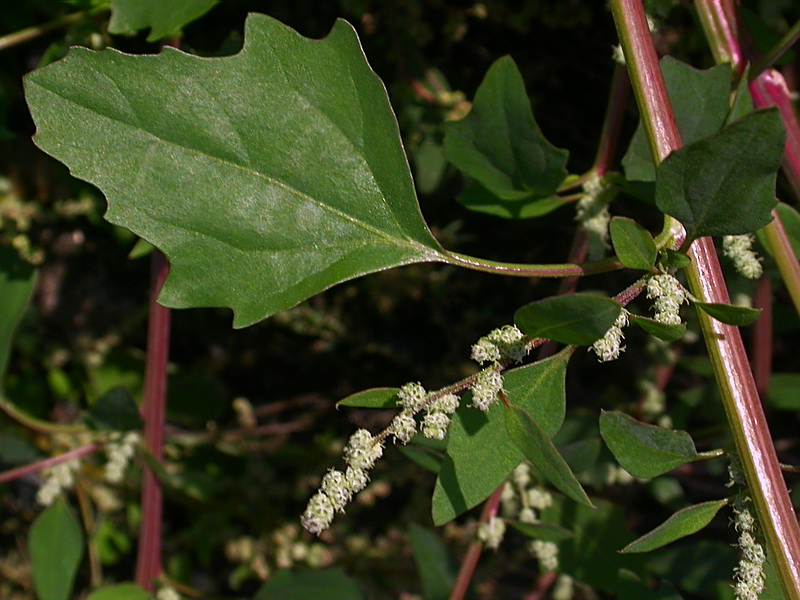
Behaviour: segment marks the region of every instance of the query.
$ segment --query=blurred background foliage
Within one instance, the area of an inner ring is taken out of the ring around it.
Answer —
[[[521,304],[556,293],[558,282],[499,278],[437,265],[404,267],[343,284],[265,322],[243,330],[231,330],[231,313],[218,308],[173,312],[166,468],[175,480],[167,492],[164,539],[167,575],[205,595],[249,595],[278,570],[294,566],[339,566],[374,598],[414,598],[421,593],[407,531],[413,522],[431,530],[430,495],[435,477],[392,448],[378,466],[368,490],[320,541],[300,532],[298,516],[326,468],[337,461],[343,442],[355,427],[382,428],[391,416],[380,411],[334,410],[335,401],[360,389],[419,381],[432,390],[474,371],[468,348],[480,335],[509,321]],[[549,141],[570,151],[570,171],[579,174],[591,167],[607,101],[616,36],[609,11],[599,0],[330,0],[223,1],[182,31],[180,48],[206,57],[233,54],[241,47],[245,14],[263,11],[310,37],[323,37],[338,17],[355,25],[371,65],[388,86],[417,183],[421,207],[437,238],[449,249],[497,260],[558,263],[566,258],[574,228],[574,212],[566,207],[544,219],[511,222],[467,211],[453,199],[463,184],[442,153],[442,122],[462,116],[488,67],[499,57],[511,53],[525,78],[538,123]],[[71,423],[103,393],[120,384],[140,398],[144,361],[149,265],[131,233],[102,221],[103,196],[34,147],[20,80],[28,72],[63,56],[71,44],[148,54],[159,51],[144,32],[123,36],[108,33],[108,12],[103,12],[0,51],[0,243],[40,269],[33,298],[14,339],[4,394],[26,414],[58,423]],[[674,427],[689,427],[705,449],[727,443],[703,347],[689,336],[671,351],[631,331],[628,354],[606,366],[581,352],[568,371],[567,390],[570,414],[558,441],[597,439],[598,409],[629,408],[646,420],[659,367],[668,367],[667,414]],[[606,450],[585,459],[582,476],[605,501],[598,512],[569,514],[565,520],[583,523],[583,537],[562,548],[562,567],[584,584],[575,597],[593,598],[608,593],[608,555],[682,505],[724,495],[725,474],[711,464],[690,465],[654,482],[623,482]],[[650,573],[667,578],[691,598],[731,597],[729,583],[735,556],[726,524],[719,518],[701,540],[666,548],[647,557]],[[138,518],[138,472],[131,472],[123,485],[113,488],[87,477],[86,490],[101,509],[92,539],[106,581],[131,579]],[[0,597],[19,600],[33,598],[24,538],[39,509],[33,499],[42,477],[33,474],[0,487]],[[537,571],[519,536],[496,555],[487,553],[476,576],[475,598],[521,598],[536,587]],[[651,1],[659,48],[702,68],[712,65],[689,2]],[[0,416],[0,466],[4,471],[57,450],[59,439]],[[0,10],[0,37],[92,6],[91,0],[28,0]],[[784,462],[798,461],[796,376],[786,375],[774,389],[773,430]],[[800,17],[800,8],[789,0],[743,2],[774,38]],[[780,318],[781,304],[776,306],[775,369],[781,372],[797,371],[799,356],[793,349],[798,320]],[[458,557],[470,539],[473,513],[438,531],[449,552]],[[581,283],[583,289],[619,290],[631,281],[621,274]],[[651,208],[624,197],[612,210],[652,218]],[[635,127],[635,106],[630,105],[623,141]],[[85,567],[78,576],[88,586]]]

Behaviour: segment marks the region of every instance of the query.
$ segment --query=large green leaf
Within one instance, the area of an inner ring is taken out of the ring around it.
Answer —
[[[413,523],[409,530],[409,538],[423,593],[424,600],[446,600],[449,596],[456,578],[456,569],[452,558],[443,542],[435,533]]]
[[[662,59],[660,63],[674,113],[684,144],[689,144],[714,133],[724,125],[729,109],[731,69],[729,64],[718,65],[708,70],[698,70],[669,56]],[[651,153],[643,127],[640,123],[631,141],[625,156],[622,160],[626,176],[630,181],[655,181],[656,174]]]
[[[510,438],[544,478],[565,495],[577,502],[593,508],[590,500],[565,460],[560,454],[548,436],[527,411],[514,405],[506,406],[506,429]]]
[[[621,305],[613,299],[586,293],[577,293],[569,295],[556,296],[530,303],[517,310],[514,316],[514,322],[524,333],[532,337],[548,338],[565,344],[586,345],[591,344],[605,334],[619,316]]]
[[[567,151],[556,148],[546,140],[534,118],[521,74],[512,58],[508,56],[499,59],[491,66],[476,93],[471,111],[463,120],[445,124],[445,152],[448,159],[463,172],[478,182],[501,200],[518,200],[533,196],[544,197],[552,195],[566,175]]]
[[[689,434],[683,431],[666,429],[640,422],[623,413],[615,411],[603,411],[600,418],[600,431],[604,440],[621,466],[633,476],[643,478],[652,478],[700,457]]]
[[[505,429],[503,409],[498,403],[485,413],[470,406],[468,393],[455,415],[450,428],[447,452],[439,472],[433,496],[432,514],[435,525],[444,524],[488,497],[526,457],[509,438]],[[572,350],[566,349],[554,356],[536,363],[504,372],[504,385],[508,399],[514,404],[527,410],[550,438],[557,432],[563,422],[565,411],[565,372]]]
[[[59,498],[34,521],[29,533],[29,548],[31,559],[34,586],[39,600],[68,600],[72,595],[73,582],[84,551],[82,530],[64,498]]]
[[[34,288],[36,271],[30,264],[22,260],[14,249],[0,245],[0,298],[2,298],[2,309],[0,309],[0,392],[2,388],[2,382],[8,362],[15,329],[22,318]]]
[[[170,259],[170,273],[158,300],[169,307],[225,306],[234,309],[234,326],[247,326],[335,284],[371,272],[414,262],[443,260],[441,249],[422,219],[396,123],[384,87],[366,61],[353,27],[339,20],[325,40],[308,40],[270,17],[252,14],[245,25],[245,48],[235,56],[210,59],[194,57],[168,47],[158,56],[128,56],[115,51],[72,50],[65,59],[31,74],[26,81],[26,94],[38,130],[36,141],[40,147],[68,165],[74,175],[98,185],[110,202],[106,219],[130,229],[160,248]]]
[[[785,134],[779,111],[773,108],[751,113],[711,136],[683,147],[672,153],[657,167],[656,203],[660,210],[678,219],[686,229],[688,241],[706,235],[734,235],[754,232],[770,222],[772,209],[776,206],[775,191],[776,175],[782,159]]]
[[[123,34],[144,29],[151,29],[147,39],[152,42],[177,33],[184,26],[200,17],[217,4],[218,0],[111,0],[112,15],[109,24],[109,32],[115,34]]]
[[[357,584],[338,569],[331,568],[322,570],[300,569],[291,570],[287,569],[281,570],[271,576],[269,581],[257,591],[251,600],[308,600],[312,598],[316,600],[364,600],[364,595]]]
[[[710,501],[684,508],[670,516],[666,521],[648,533],[627,545],[619,552],[626,553],[640,553],[647,552],[661,547],[683,537],[693,534],[707,526],[719,510],[728,503],[727,499],[716,501]]]

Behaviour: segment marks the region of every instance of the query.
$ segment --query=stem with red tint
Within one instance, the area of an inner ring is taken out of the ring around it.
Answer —
[[[738,328],[726,325],[698,310],[698,316],[726,413],[753,502],[786,598],[790,600],[800,600],[800,529],[783,478],[747,357]],[[656,164],[682,145],[647,23],[644,8],[640,0],[611,0],[612,11],[629,69],[631,80]],[[728,293],[711,238],[699,238],[690,247],[692,263],[686,270],[690,291],[702,302],[729,302]],[[679,231],[679,223],[667,216],[664,230]]]
[[[164,255],[156,250],[152,255],[147,348],[147,360],[145,369],[143,402],[141,411],[144,422],[144,440],[146,448],[158,461],[163,457],[163,451],[166,405],[167,368],[169,352],[170,322],[171,311],[157,303],[158,294],[167,276],[169,267]],[[153,591],[155,581],[160,576],[162,569],[161,547],[163,502],[161,485],[157,475],[145,465],[142,492],[142,510],[135,582],[148,591]]]

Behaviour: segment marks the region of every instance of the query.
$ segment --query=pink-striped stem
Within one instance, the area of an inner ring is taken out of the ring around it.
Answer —
[[[723,324],[698,310],[698,317],[713,367],[727,417],[755,507],[786,597],[790,600],[800,600],[800,529],[784,482],[750,367],[738,328]],[[679,133],[648,28],[642,0],[612,0],[611,5],[643,122],[649,138],[655,162],[659,162],[682,145]],[[702,302],[729,302],[729,297],[713,243],[709,238],[699,238],[690,247],[692,263],[686,270],[690,291]],[[667,216],[665,230],[679,231],[679,224]]]
[[[163,254],[156,250],[152,255],[146,366],[144,380],[144,394],[141,410],[144,421],[144,442],[148,451],[159,461],[163,456],[166,404],[167,368],[169,352],[170,322],[171,311],[157,303],[158,294],[168,273],[168,264]],[[151,468],[145,466],[142,487],[142,516],[137,557],[135,582],[146,590],[151,591],[162,570],[162,559],[161,555],[163,502],[161,483]]]

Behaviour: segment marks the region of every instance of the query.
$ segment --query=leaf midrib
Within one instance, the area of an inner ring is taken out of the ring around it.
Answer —
[[[75,100],[66,96],[59,91],[50,88],[40,81],[32,80],[34,85],[62,99],[66,102],[110,121],[121,124],[134,131],[139,131],[166,145],[170,145],[216,161],[224,165],[233,167],[284,189],[291,194],[304,199],[324,210],[376,236],[387,240],[387,244],[403,247],[409,247],[425,255],[431,256],[440,254],[413,239],[392,237],[383,231],[314,198],[283,181],[260,172],[256,170],[209,153],[162,137],[141,126],[134,125],[129,122],[89,108]],[[386,199],[379,187],[381,201],[386,204]],[[73,172],[77,174],[81,170],[76,168]]]

